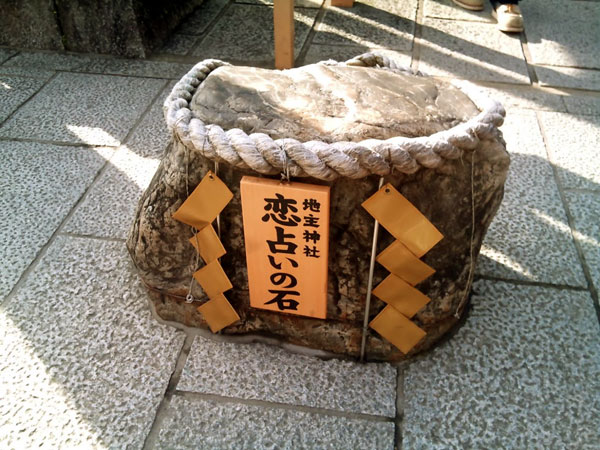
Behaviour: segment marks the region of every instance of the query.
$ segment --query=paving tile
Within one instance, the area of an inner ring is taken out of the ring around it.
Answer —
[[[198,39],[198,36],[195,36],[183,34],[177,34],[177,33],[170,36],[165,43],[156,53],[162,54],[185,55],[193,48],[195,44]]]
[[[567,192],[566,196],[570,211],[575,223],[575,229],[574,234],[580,245],[583,251],[586,263],[589,269],[596,291],[600,291],[600,193],[580,192]]]
[[[504,200],[486,235],[477,266],[477,273],[512,279],[527,280],[576,286],[587,286],[579,261],[551,166],[546,158],[543,140],[533,111],[523,111],[518,114],[509,114],[502,128],[508,149],[511,155],[511,164],[505,188]]]
[[[492,8],[490,2],[484,2],[484,9],[481,11],[473,11],[462,8],[458,6],[450,0],[425,0],[424,5],[424,16],[431,18],[468,21],[496,23],[492,16]]]
[[[364,364],[334,359],[326,361],[315,357],[291,353],[281,348],[259,344],[245,344],[216,342],[197,336],[193,344],[177,389],[239,398],[263,400],[275,402],[394,417],[395,407],[396,369],[387,363],[372,363]]]
[[[163,119],[162,104],[175,83],[171,83],[164,89],[159,97],[131,135],[126,145],[120,147],[111,159],[105,172],[100,176],[83,201],[77,208],[65,226],[65,231],[77,234],[126,239],[129,228],[133,220],[139,199],[153,177],[170,137]]]
[[[200,43],[192,53],[201,58],[218,58],[226,61],[252,63],[259,64],[272,63],[274,58],[273,25],[273,11],[271,7],[255,5],[232,4],[221,18],[218,23]],[[294,50],[296,56],[301,49],[315,20],[318,10],[307,8],[294,8],[294,23],[295,31]],[[240,45],[241,41],[245,45]]]
[[[206,0],[187,18],[183,22],[176,31],[178,33],[198,36],[204,33],[208,27],[229,3],[229,0]]]
[[[513,285],[507,283],[477,282],[472,310],[465,324],[452,338],[406,368],[404,379],[403,447],[411,449],[485,448],[593,448],[600,440],[600,346],[598,320],[588,292]]]
[[[28,68],[31,72],[38,70],[44,71],[53,70],[76,70],[81,69],[95,59],[100,58],[95,56],[72,53],[44,52],[29,51],[23,51],[8,61],[3,66],[12,66]]]
[[[338,61],[345,61],[366,52],[378,52],[392,58],[400,64],[410,68],[411,60],[411,54],[408,52],[403,52],[391,50],[372,48],[357,46],[327,45],[313,44],[310,47],[304,59],[304,64],[311,64],[330,59]]]
[[[514,110],[527,109],[565,112],[566,108],[563,99],[567,97],[550,92],[546,89],[540,89],[529,86],[509,85],[501,85],[497,84],[493,86],[479,86],[481,91],[489,97],[499,101],[507,111]]]
[[[600,3],[587,1],[558,2],[549,7],[548,0],[530,0],[523,3],[522,9],[527,35],[528,47],[534,63],[562,66],[572,66],[582,68],[593,68],[600,69],[600,39],[598,39],[598,30],[600,30]]]
[[[0,64],[4,63],[5,61],[17,53],[17,51],[15,50],[10,49],[6,48],[0,48]]]
[[[450,21],[425,18],[423,25],[420,56],[419,70],[429,74],[470,80],[503,82],[529,84],[529,79],[519,37],[498,31],[495,24]]]
[[[40,79],[44,81],[48,80],[53,76],[55,72],[51,70],[31,70],[25,67],[11,66],[0,65],[0,76],[6,75],[11,76],[15,76],[27,78],[31,78]]]
[[[160,430],[157,441],[152,448],[187,449],[272,449],[335,449],[394,449],[394,423],[388,422],[370,421],[325,415],[287,409],[275,409],[231,403],[217,403],[213,401],[190,399],[175,396],[171,402],[165,420]]]
[[[81,70],[85,72],[105,74],[124,75],[140,77],[166,78],[171,79],[179,79],[193,67],[193,64],[175,63],[171,62],[125,59],[111,59],[97,59],[90,62]]]
[[[0,225],[0,274],[0,303],[5,298],[45,244],[90,184],[97,173],[112,153],[113,149],[90,149],[74,147],[61,147],[43,144],[0,141]]]
[[[595,90],[600,90],[600,70],[588,70],[576,68],[535,65],[534,68],[539,81],[542,86],[564,87],[569,88]]]
[[[583,96],[577,95],[564,96],[564,101],[566,105],[567,112],[574,114],[595,115],[600,115],[600,96],[595,96],[587,95]]]
[[[10,76],[0,75],[0,123],[4,120],[23,103],[40,89],[44,82],[43,80]]]
[[[579,116],[559,113],[541,112],[540,117],[540,123],[543,128],[551,161],[558,167],[559,177],[564,187],[600,190],[600,154],[598,150],[600,142],[600,116]]]
[[[184,338],[183,333],[158,324],[151,316],[143,290],[132,270],[128,255],[122,243],[58,236],[38,266],[12,300],[0,310],[0,397],[0,447],[5,448],[29,448],[45,446],[52,448],[141,448],[165,391]]]
[[[20,137],[96,145],[119,145],[135,122],[164,84],[163,80],[140,79],[128,77],[64,73],[60,73],[52,80],[29,102],[25,105],[0,128],[0,135],[8,137]]]
[[[411,50],[415,27],[416,1],[399,2],[393,1],[380,0],[374,1],[355,2],[352,8],[340,8],[336,7],[328,8],[326,13],[313,38],[313,43],[328,44],[356,45],[369,48],[383,48],[407,51]]]

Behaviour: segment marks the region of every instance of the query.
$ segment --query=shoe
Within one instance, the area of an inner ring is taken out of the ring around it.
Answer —
[[[497,6],[492,12],[492,15],[496,18],[499,30],[506,32],[522,32],[524,29],[524,23],[519,6],[514,4],[502,4]]]
[[[453,2],[454,3],[466,9],[476,11],[480,11],[484,9],[484,0],[452,0]]]

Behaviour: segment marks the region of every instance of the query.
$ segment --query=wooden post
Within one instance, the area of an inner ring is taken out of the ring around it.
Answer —
[[[340,7],[352,8],[353,6],[354,0],[331,0],[331,6]]]
[[[275,60],[275,67],[278,69],[287,69],[294,67],[294,18],[293,20],[294,5],[293,0],[274,0],[274,38]]]

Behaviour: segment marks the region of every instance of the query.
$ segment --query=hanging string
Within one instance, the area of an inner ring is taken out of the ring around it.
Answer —
[[[379,224],[378,220],[375,220],[374,227],[371,251],[369,273],[367,288],[367,292],[365,304],[365,311],[362,330],[360,357],[360,361],[364,361],[366,345],[366,338],[368,330],[369,317],[370,313],[370,306],[373,284],[374,269],[376,260],[377,245],[379,230]],[[378,189],[382,188],[384,181],[384,177],[380,177]]]

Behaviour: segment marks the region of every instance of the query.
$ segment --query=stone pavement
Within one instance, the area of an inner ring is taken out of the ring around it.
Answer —
[[[426,448],[600,448],[600,340],[598,296],[600,275],[600,2],[587,0],[524,0],[525,35],[507,35],[496,30],[488,8],[479,14],[459,9],[448,0],[367,0],[350,9],[329,8],[313,0],[300,0],[295,11],[297,65],[329,58],[345,59],[375,48],[431,75],[472,80],[505,105],[509,114],[503,129],[512,161],[504,202],[490,229],[479,261],[472,305],[466,322],[450,339],[432,351],[400,367],[316,358],[262,345],[220,343],[155,322],[125,250],[124,240],[137,200],[151,178],[168,138],[161,115],[161,104],[175,81],[200,59],[212,57],[255,66],[272,66],[272,10],[267,0],[208,0],[150,60],[136,61],[93,55],[49,53],[0,48],[0,366],[0,448],[51,448]]]

